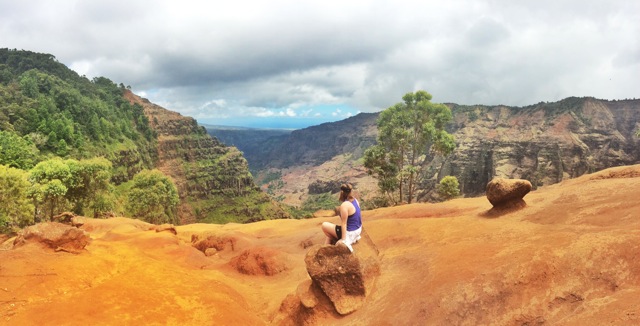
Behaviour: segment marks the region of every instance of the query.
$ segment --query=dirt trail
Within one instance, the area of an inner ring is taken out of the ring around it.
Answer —
[[[427,324],[440,325],[559,325],[640,324],[640,230],[640,165],[612,169],[540,189],[527,195],[525,209],[500,216],[487,214],[491,206],[485,198],[458,199],[439,204],[416,204],[364,212],[365,228],[381,252],[381,274],[364,307],[343,318],[327,317],[321,324],[369,325]],[[332,218],[266,221],[244,225],[237,224],[217,225],[194,224],[177,227],[178,234],[149,230],[146,223],[124,218],[90,220],[82,227],[91,234],[93,240],[82,253],[51,252],[34,244],[11,250],[0,249],[0,325],[196,325],[200,324],[243,325],[271,324],[284,298],[308,277],[303,260],[308,245],[324,241],[318,227],[321,222]],[[246,251],[285,268],[274,276],[241,274],[231,262]],[[191,246],[192,235],[225,240],[229,244],[210,257]]]

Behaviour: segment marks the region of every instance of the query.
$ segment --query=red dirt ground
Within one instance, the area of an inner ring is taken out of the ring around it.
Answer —
[[[490,211],[491,206],[485,197],[458,199],[438,204],[415,204],[364,212],[365,229],[381,252],[381,273],[365,305],[359,310],[345,317],[326,316],[314,323],[349,325],[619,325],[640,324],[640,165],[612,169],[536,190],[526,195],[527,208],[501,215]],[[54,251],[32,244],[10,250],[9,241],[0,246],[0,325],[269,325],[280,319],[279,307],[287,295],[295,292],[300,283],[309,279],[304,264],[305,247],[324,241],[319,225],[330,218],[267,221],[243,225],[237,224],[217,225],[195,224],[176,227],[178,234],[149,230],[149,224],[125,218],[89,220],[82,228],[91,233],[92,241],[80,255]],[[209,236],[228,244],[209,257],[190,245],[193,234],[202,239]],[[239,265],[251,267],[257,273],[240,273]]]

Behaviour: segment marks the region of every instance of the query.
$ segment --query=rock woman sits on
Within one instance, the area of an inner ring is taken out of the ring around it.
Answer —
[[[340,217],[340,226],[329,222],[323,222],[322,229],[327,238],[324,244],[344,244],[352,253],[353,251],[352,244],[356,243],[360,238],[362,227],[361,209],[358,200],[353,196],[352,192],[353,188],[350,184],[342,184],[339,198],[341,205],[337,208],[338,214]]]

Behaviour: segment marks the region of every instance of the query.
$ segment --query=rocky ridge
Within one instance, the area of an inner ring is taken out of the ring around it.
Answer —
[[[202,221],[213,222],[235,221],[239,222],[288,217],[286,213],[255,185],[246,160],[236,147],[227,146],[208,134],[194,119],[166,109],[127,91],[124,96],[130,101],[141,105],[152,129],[156,131],[158,139],[158,162],[156,167],[165,174],[171,177],[176,184],[180,198],[179,216],[182,224]]]
[[[640,99],[610,101],[587,97],[581,98],[571,97],[558,102],[544,103],[523,107],[446,104],[452,109],[453,119],[447,130],[455,136],[457,147],[456,151],[445,160],[436,158],[428,162],[427,172],[430,177],[421,185],[418,199],[422,201],[437,200],[435,185],[443,176],[452,175],[458,178],[462,193],[468,197],[482,195],[488,182],[495,177],[530,180],[534,189],[611,167],[640,163],[640,139],[634,134],[640,127]],[[268,151],[260,154],[251,153],[249,157],[264,156],[266,161],[257,164],[264,167],[257,172],[259,176],[276,171],[281,172],[285,186],[275,195],[284,195],[286,203],[297,205],[308,196],[310,185],[346,179],[355,184],[363,197],[370,198],[376,194],[376,181],[367,175],[360,160],[365,149],[375,142],[377,133],[376,124],[377,114],[362,114],[342,121],[294,131],[290,136],[271,139]],[[239,143],[240,150],[245,148]]]
[[[529,180],[535,188],[612,167],[640,163],[640,139],[634,135],[640,127],[640,100],[608,101],[588,98],[569,98],[553,103],[543,103],[521,108],[501,106],[466,106],[450,105],[455,118],[450,130],[455,135],[458,148],[443,164],[442,160],[434,160],[431,165],[433,171],[439,171],[438,178],[448,175],[458,176],[463,194],[474,196],[484,193],[485,185],[495,177]]]

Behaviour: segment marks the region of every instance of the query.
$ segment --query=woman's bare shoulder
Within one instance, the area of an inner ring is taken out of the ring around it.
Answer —
[[[355,211],[355,207],[353,203],[347,200],[343,202],[342,203],[340,207],[346,209],[350,214],[353,211]]]
[[[353,203],[348,200],[346,200],[342,202],[341,205],[342,206],[348,207],[353,206]]]

